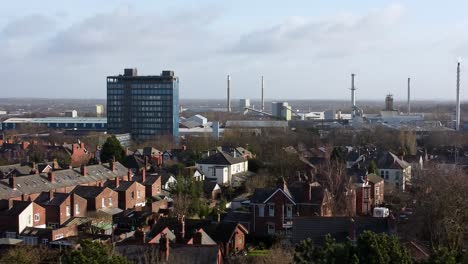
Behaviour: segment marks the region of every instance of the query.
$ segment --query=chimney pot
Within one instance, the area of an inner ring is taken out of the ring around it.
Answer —
[[[80,172],[82,176],[86,176],[87,174],[87,169],[86,165],[82,164],[80,168]]]
[[[16,178],[17,177],[13,176],[9,178],[9,184],[11,188],[16,189]]]
[[[127,181],[130,181],[132,176],[132,172],[131,169],[128,169],[127,174]]]
[[[51,170],[49,173],[48,171],[48,180],[51,182],[55,182],[54,174]]]
[[[115,157],[114,155],[110,163],[111,171],[113,171],[114,173],[115,169]]]

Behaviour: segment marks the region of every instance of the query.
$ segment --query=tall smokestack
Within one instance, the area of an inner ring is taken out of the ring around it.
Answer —
[[[264,78],[262,75],[261,80],[261,111],[263,112],[265,110],[264,107],[265,106],[264,101]]]
[[[456,130],[460,130],[460,92],[460,59],[457,64],[457,89],[456,114]]]
[[[407,100],[407,112],[409,116],[411,112],[410,94],[411,96],[410,89],[411,89],[410,84],[411,78],[408,78],[407,91],[408,95],[406,96],[408,97]]]
[[[356,115],[356,107],[355,94],[355,90],[356,90],[354,82],[355,75],[353,72],[351,75],[351,97],[352,115],[353,119]]]
[[[227,75],[227,112],[231,112],[231,108],[230,91],[230,79],[231,81],[230,75]]]

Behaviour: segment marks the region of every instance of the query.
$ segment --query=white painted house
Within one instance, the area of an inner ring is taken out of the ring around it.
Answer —
[[[245,173],[248,171],[248,160],[239,155],[237,155],[235,151],[232,155],[223,151],[219,151],[219,152],[212,154],[197,162],[196,165],[197,169],[201,171],[205,176],[206,180],[216,180],[217,183],[221,185],[230,185],[232,181],[232,177],[235,175]]]
[[[406,187],[410,184],[412,171],[411,173],[412,168],[410,164],[391,152],[387,152],[383,157],[381,157],[377,163],[377,165],[380,175],[384,180],[386,186],[393,187],[401,191],[405,191]]]

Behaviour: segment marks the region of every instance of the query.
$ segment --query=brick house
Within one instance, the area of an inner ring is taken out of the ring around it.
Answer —
[[[371,199],[373,200],[373,204],[372,208],[380,205],[384,203],[384,179],[381,177],[377,175],[373,174],[368,174],[367,177],[368,181],[371,186]]]
[[[245,244],[246,236],[248,233],[247,229],[241,224],[237,223],[227,222],[221,222],[217,224],[217,225],[215,230],[213,234],[213,238],[218,244],[224,257],[228,256],[233,253],[245,250]]]
[[[2,225],[0,229],[6,235],[11,237],[12,233],[14,238],[16,235],[21,233],[26,227],[34,227],[45,228],[46,224],[46,213],[45,208],[33,202],[27,201],[11,201],[8,203],[8,207],[0,211],[0,221]]]
[[[118,208],[118,196],[117,192],[107,187],[91,186],[77,186],[73,191],[73,193],[87,200],[87,212],[96,211],[105,208]]]
[[[295,202],[285,183],[283,186],[275,189],[256,189],[251,199],[252,224],[251,226],[253,234],[258,236],[273,235],[279,232],[289,232],[292,227],[292,218],[294,214],[296,214]]]
[[[250,230],[252,234],[258,236],[273,235],[277,233],[282,233],[289,234],[293,225],[292,217],[297,215],[306,216],[331,216],[331,196],[328,190],[316,182],[310,183],[306,181],[293,183],[289,188],[284,180],[277,189],[256,189],[250,201],[251,205],[251,219]]]
[[[72,225],[70,226],[65,226],[57,229],[43,228],[28,227],[24,229],[18,237],[23,240],[24,244],[33,246],[43,244],[41,245],[46,245],[51,242],[54,241],[69,237],[74,237],[78,236],[78,225]]]
[[[105,186],[110,188],[117,192],[118,196],[118,207],[124,210],[137,207],[141,207],[145,206],[146,200],[145,191],[146,187],[138,182],[136,181],[122,181],[118,178],[116,178],[112,181],[108,181]]]
[[[361,215],[371,215],[372,213],[373,202],[371,194],[372,187],[367,178],[367,176],[363,176],[358,182],[354,184],[354,186],[356,190],[356,214]]]
[[[386,152],[381,154],[377,161],[377,168],[378,166],[380,176],[384,179],[386,185],[394,188],[401,191],[405,191],[408,185],[410,185],[412,174],[412,166],[408,162],[404,161],[402,156],[398,156],[391,152]]]
[[[151,174],[146,177],[145,181],[142,182],[142,183],[145,187],[145,195],[147,198],[152,197],[153,197],[160,194],[162,189],[161,182],[161,176],[156,174]]]
[[[72,217],[85,217],[87,210],[87,200],[81,197],[75,193],[64,193],[42,192],[34,201],[46,209],[46,222],[47,226],[58,227],[64,224],[68,220]]]
[[[71,192],[77,185],[100,186],[109,179],[113,179],[117,177],[122,178],[128,178],[128,169],[118,162],[112,162],[108,164],[100,164],[56,171],[49,171],[48,173],[34,174],[18,177],[11,177],[7,179],[1,179],[0,184],[3,185],[3,189],[0,193],[0,199],[11,200],[35,200],[41,192],[50,192],[48,191],[67,193]]]

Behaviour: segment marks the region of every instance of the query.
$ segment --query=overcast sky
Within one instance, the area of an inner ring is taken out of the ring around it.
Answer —
[[[456,62],[459,57],[468,58],[468,0],[409,0],[405,1],[365,0],[354,1],[344,0],[301,0],[287,1],[265,0],[207,1],[156,0],[126,1],[104,0],[23,0],[3,2],[0,11],[0,85],[1,97],[90,98],[106,98],[106,76],[122,73],[124,67],[137,67],[140,74],[158,74],[165,69],[173,69],[180,78],[180,98],[225,98],[226,74],[232,75],[232,98],[260,98],[260,76],[265,75],[266,98],[313,99],[349,99],[350,72],[356,72],[357,98],[383,100],[386,94],[393,93],[396,100],[406,100],[406,78],[413,77],[412,95],[416,99],[455,100]],[[462,64],[462,99],[468,99],[468,60],[466,67]]]

